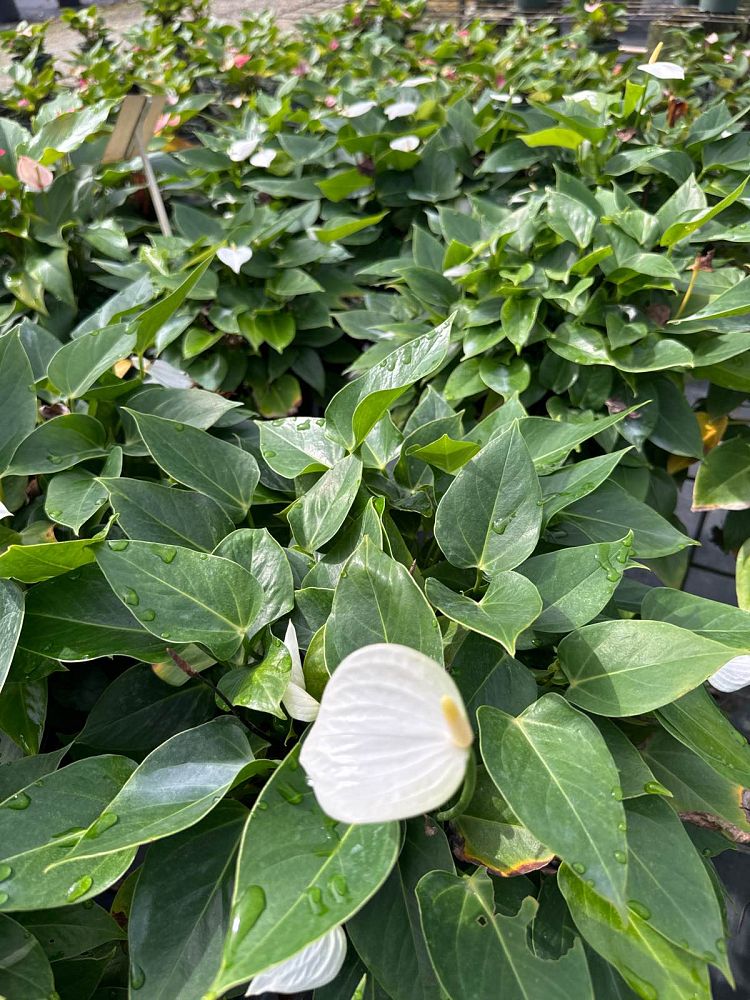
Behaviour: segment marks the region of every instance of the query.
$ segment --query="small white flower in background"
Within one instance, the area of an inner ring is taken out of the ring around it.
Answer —
[[[282,699],[282,704],[290,717],[299,721],[308,722],[314,721],[318,715],[320,707],[320,703],[307,692],[295,628],[290,620],[284,638],[284,643],[290,654],[292,663],[291,678]]]
[[[406,135],[391,140],[389,144],[390,148],[397,151],[406,152],[412,152],[418,148],[420,141],[418,137],[414,135]]]
[[[265,131],[265,127],[256,121],[253,121],[249,127],[247,136],[242,139],[236,140],[228,147],[228,154],[231,160],[235,162],[243,161],[247,159],[255,152],[259,145]]]
[[[253,252],[251,248],[246,246],[242,247],[230,246],[220,248],[217,253],[218,259],[232,270],[235,274],[239,274],[242,266],[252,258]]]
[[[250,158],[250,164],[255,167],[266,168],[271,164],[276,157],[278,151],[270,149],[261,149],[254,153]]]
[[[473,735],[461,695],[445,669],[426,655],[402,645],[384,643],[364,647],[347,656],[334,672],[323,694],[319,715],[302,747],[300,759],[321,808],[332,818],[349,824],[405,819],[435,809],[453,796],[463,782]]]
[[[145,383],[155,383],[167,388],[191,388],[194,384],[193,380],[187,373],[160,359],[152,360],[144,358],[143,365],[146,372]],[[137,367],[140,363],[135,355],[130,358],[133,367]]]
[[[718,690],[724,692],[733,692],[750,684],[750,655],[740,655],[730,660],[709,678],[709,683]]]
[[[402,81],[401,86],[405,88],[414,88],[431,83],[433,82],[434,78],[429,76],[419,76],[415,77],[412,77]]]
[[[12,515],[12,513],[0,500],[0,520]]]
[[[672,62],[654,62],[639,65],[638,69],[660,80],[683,80],[685,76],[684,68]]]
[[[356,118],[365,114],[376,106],[376,102],[371,100],[365,100],[342,108],[340,113],[342,117],[349,118]]]
[[[411,101],[399,101],[385,107],[384,111],[387,118],[392,120],[413,114],[418,109],[418,104]]]
[[[497,92],[490,92],[489,95],[491,99],[503,103],[510,103],[513,105],[522,104],[523,98],[518,95],[512,95],[507,93]]]
[[[346,957],[347,943],[345,934],[341,927],[336,927],[321,938],[303,949],[290,958],[255,977],[248,988],[246,996],[259,995],[268,992],[284,994],[293,994],[318,988],[330,983],[339,973]]]

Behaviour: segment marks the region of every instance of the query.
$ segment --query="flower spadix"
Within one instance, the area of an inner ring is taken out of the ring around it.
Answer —
[[[341,927],[336,927],[321,938],[301,950],[290,958],[256,976],[251,983],[246,995],[250,996],[268,993],[293,994],[322,987],[330,982],[337,976],[343,965],[347,949],[347,943],[345,934]]]
[[[750,655],[745,654],[735,657],[727,662],[709,678],[709,683],[718,690],[724,692],[732,692],[750,685]]]
[[[321,808],[332,818],[346,823],[364,823],[403,819],[434,809],[450,798],[460,786],[466,770],[473,734],[459,690],[442,666],[418,651],[396,644],[374,644],[360,649],[343,659],[325,688],[318,716],[303,746],[300,758]]]

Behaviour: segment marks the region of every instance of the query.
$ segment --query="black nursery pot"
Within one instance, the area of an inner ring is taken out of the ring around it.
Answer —
[[[700,0],[699,9],[703,12],[719,14],[729,14],[736,13],[738,6],[738,0]]]

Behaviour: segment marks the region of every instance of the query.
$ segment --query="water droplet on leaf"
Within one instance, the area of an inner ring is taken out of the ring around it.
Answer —
[[[113,539],[108,541],[108,547],[113,551],[123,551],[127,549],[129,545],[129,540],[125,539]]]
[[[230,952],[241,943],[261,916],[266,906],[266,898],[263,888],[257,885],[251,885],[242,893],[237,902],[232,920],[228,945]]]
[[[133,990],[139,990],[144,984],[146,979],[144,970],[138,965],[132,962],[130,969],[130,985]]]
[[[21,791],[12,796],[5,804],[5,807],[14,810],[24,810],[30,805],[31,801],[30,797],[25,792]]]
[[[643,920],[649,920],[651,916],[651,912],[649,908],[642,903],[636,900],[628,900],[628,906],[630,910]]]
[[[155,619],[156,615],[155,611],[151,609],[147,609],[142,612],[141,617],[142,621],[152,621]]]
[[[173,562],[176,556],[177,552],[176,548],[174,546],[160,545],[154,547],[154,550],[159,557],[165,564],[169,564]]]
[[[322,891],[318,886],[313,886],[306,890],[306,894],[310,908],[314,915],[321,916],[328,912],[328,907],[323,901]]]
[[[291,805],[299,805],[303,800],[303,794],[291,786],[282,784],[278,789],[280,795]]]
[[[576,873],[581,874],[585,873],[587,867],[582,863],[576,862],[571,865],[572,868]]]
[[[97,818],[84,835],[86,838],[93,839],[98,837],[105,831],[117,823],[119,818],[115,813],[104,812]]]
[[[9,897],[7,893],[0,891],[0,905],[3,905],[8,901]]]
[[[84,875],[73,883],[69,888],[66,894],[67,901],[73,902],[87,893],[93,887],[93,878],[88,875]]]
[[[123,591],[122,597],[126,604],[133,606],[137,606],[139,603],[139,597],[136,591],[130,588]]]
[[[614,853],[614,857],[617,862],[623,864],[627,864],[627,854],[623,851],[617,849]]]
[[[12,869],[10,865],[6,864],[0,864],[0,881],[5,881],[10,877],[12,873]]]

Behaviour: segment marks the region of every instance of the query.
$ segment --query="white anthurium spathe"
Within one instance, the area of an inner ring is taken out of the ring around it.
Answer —
[[[709,683],[716,689],[723,692],[732,692],[750,685],[750,655],[744,654],[730,660],[709,678]]]
[[[345,823],[366,823],[405,819],[435,809],[453,796],[463,781],[474,735],[460,693],[446,670],[428,656],[402,645],[385,643],[366,646],[348,655],[335,670],[324,691],[318,716],[302,747],[300,760],[321,808],[332,818]]]
[[[255,996],[266,993],[294,994],[319,988],[333,981],[342,968],[346,956],[347,946],[346,935],[339,925],[288,959],[256,976],[252,981],[245,996]]]
[[[340,113],[342,117],[350,119],[356,118],[365,114],[371,110],[376,106],[376,102],[371,100],[366,100],[351,104],[342,108]]]
[[[267,168],[274,160],[277,154],[277,150],[267,149],[260,149],[251,156],[249,161],[252,166],[263,168]]]
[[[248,159],[256,150],[260,144],[265,130],[265,126],[255,120],[250,126],[246,137],[232,142],[228,149],[229,158],[234,162],[240,162]]]
[[[659,80],[683,80],[685,76],[684,68],[675,63],[664,61],[657,61],[639,65],[638,69],[647,74]]]
[[[143,359],[142,365],[146,372],[146,383],[156,383],[167,388],[191,388],[194,384],[192,378],[182,370],[161,359]],[[135,367],[142,363],[134,354],[131,358],[131,363]]]
[[[413,152],[418,148],[420,141],[416,135],[404,135],[396,138],[390,141],[389,145],[392,150],[403,152]]]
[[[402,100],[394,103],[384,108],[384,113],[389,120],[393,120],[413,114],[418,109],[418,104],[412,101]]]
[[[249,246],[244,246],[238,247],[233,245],[222,247],[217,251],[217,256],[220,261],[232,270],[235,274],[239,274],[242,266],[252,258],[253,252]]]
[[[314,721],[318,715],[320,707],[320,703],[307,692],[295,627],[290,620],[284,638],[284,643],[290,654],[292,663],[291,676],[289,683],[282,698],[282,704],[290,717],[299,721],[308,722]]]
[[[0,500],[0,520],[12,515],[12,513]]]

